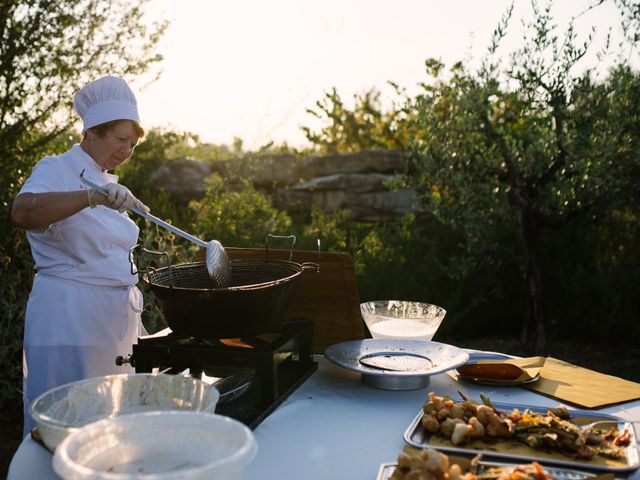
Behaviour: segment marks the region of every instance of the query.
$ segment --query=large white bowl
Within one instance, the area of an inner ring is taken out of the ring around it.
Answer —
[[[446,314],[446,310],[436,305],[420,302],[396,300],[382,300],[361,303],[361,314],[373,339],[431,340],[442,322]]]
[[[102,420],[88,425],[70,435],[58,446],[53,459],[53,470],[65,480],[95,479],[120,480],[136,478],[150,480],[241,479],[246,465],[255,457],[257,446],[253,433],[245,425],[231,418],[215,414],[184,411],[159,411],[129,414]]]
[[[106,418],[134,412],[162,410],[184,410],[214,412],[219,398],[218,389],[199,380],[183,376],[148,374],[140,374],[123,374],[95,377],[67,384],[50,390],[36,398],[30,407],[30,413],[36,424],[37,430],[45,444],[52,451],[70,433],[90,423]]]

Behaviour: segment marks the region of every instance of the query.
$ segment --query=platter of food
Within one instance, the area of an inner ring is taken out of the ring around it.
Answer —
[[[469,358],[468,353],[454,346],[431,341],[389,339],[366,339],[345,342],[329,346],[324,353],[326,359],[346,369],[357,372],[362,374],[362,382],[373,387],[390,390],[406,390],[423,388],[429,384],[430,376],[455,368],[464,364]]]
[[[543,465],[536,462],[524,463],[510,462],[501,462],[485,460],[479,455],[471,459],[463,457],[447,455],[432,449],[417,449],[410,447],[405,447],[395,462],[381,463],[376,480],[404,480],[420,478],[430,478],[446,480],[585,480],[601,480],[596,472]],[[606,474],[612,476],[611,472]]]
[[[518,366],[507,363],[498,363],[515,357],[495,352],[472,352],[467,363],[451,371],[450,374],[455,380],[488,386],[517,386],[536,382],[540,377],[539,371],[531,375]]]
[[[416,448],[431,448],[446,452],[465,455],[481,454],[486,458],[514,461],[533,461],[584,469],[613,472],[636,470],[640,465],[636,433],[631,423],[614,416],[582,410],[569,410],[563,407],[555,408],[507,404],[494,404],[484,395],[477,401],[466,399],[459,401],[430,392],[421,410],[405,431],[404,438],[409,445]],[[590,427],[592,422],[600,422]]]

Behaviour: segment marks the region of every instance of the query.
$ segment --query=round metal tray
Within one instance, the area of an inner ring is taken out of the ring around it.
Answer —
[[[377,388],[389,390],[413,390],[423,388],[429,385],[430,376],[453,369],[466,363],[469,358],[468,353],[456,347],[438,342],[413,340],[383,339],[367,339],[346,342],[330,346],[324,352],[326,359],[342,367],[362,374],[362,383]]]

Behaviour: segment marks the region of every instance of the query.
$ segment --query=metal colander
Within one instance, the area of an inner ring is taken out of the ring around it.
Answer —
[[[266,260],[239,260],[231,262],[231,277],[229,289],[248,289],[263,288],[274,282],[281,282],[289,280],[291,276],[301,273],[301,265],[293,262]],[[205,262],[190,263],[149,270],[148,275],[149,283],[154,286],[181,289],[210,290],[219,288],[209,275]]]

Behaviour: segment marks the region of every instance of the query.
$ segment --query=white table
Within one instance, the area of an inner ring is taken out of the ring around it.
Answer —
[[[335,479],[374,480],[381,463],[394,461],[404,445],[403,434],[412,420],[418,413],[430,390],[456,398],[458,389],[473,398],[479,398],[479,392],[486,393],[494,402],[546,406],[558,406],[559,402],[522,388],[482,387],[458,383],[446,374],[435,375],[427,388],[415,391],[388,391],[375,389],[362,384],[358,373],[348,371],[332,364],[322,357],[316,357],[320,368],[255,430],[259,453],[246,470],[245,480],[271,479],[322,480]],[[51,454],[28,436],[21,444],[11,462],[8,479],[57,479],[51,467]],[[640,400],[597,411],[616,415],[628,421],[640,422]],[[629,480],[640,480],[640,471],[636,471]]]

